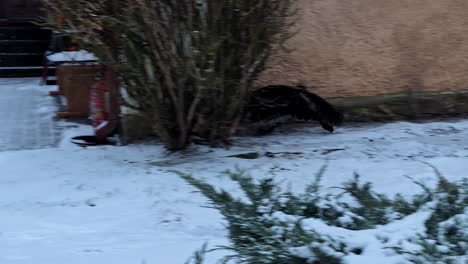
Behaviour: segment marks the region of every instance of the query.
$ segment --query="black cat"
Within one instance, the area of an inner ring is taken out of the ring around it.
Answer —
[[[321,124],[322,128],[330,132],[334,131],[333,125],[340,125],[343,121],[343,115],[330,104],[319,96],[308,91],[302,86],[272,85],[255,90],[252,94],[249,102],[246,107],[246,111],[245,120],[256,125],[257,129],[260,134],[269,132],[286,121],[291,119],[309,121],[316,120]]]

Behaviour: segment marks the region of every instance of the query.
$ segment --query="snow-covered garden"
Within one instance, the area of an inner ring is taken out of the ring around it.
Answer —
[[[54,87],[40,86],[23,79],[1,80],[0,91],[3,101],[0,111],[6,118],[0,129],[0,205],[0,264],[180,264],[376,264],[468,264],[468,118],[409,122],[377,123],[341,123],[343,115],[321,97],[364,97],[364,101],[379,95],[409,94],[400,104],[408,107],[408,116],[418,117],[428,100],[418,104],[413,95],[420,91],[456,91],[454,82],[467,83],[460,76],[436,75],[425,65],[446,57],[422,59],[425,42],[417,42],[415,48],[397,43],[387,49],[403,50],[387,68],[398,73],[395,81],[386,77],[384,86],[369,81],[372,93],[360,91],[365,77],[352,73],[333,72],[334,63],[345,69],[342,58],[332,57],[324,64],[316,57],[307,57],[307,63],[316,64],[313,69],[270,59],[276,53],[291,50],[286,43],[307,24],[295,19],[303,8],[294,0],[247,1],[189,0],[180,5],[173,0],[157,1],[105,0],[101,1],[46,0],[44,5],[49,17],[42,22],[50,29],[68,35],[106,66],[105,72],[95,84],[91,102],[91,115],[101,129],[118,118],[104,117],[118,112],[117,97],[122,106],[122,126],[139,132],[138,124],[145,123],[157,138],[123,146],[118,144],[82,147],[72,144],[71,137],[94,134],[92,126],[53,120],[59,103],[47,95]],[[327,80],[305,80],[301,77],[260,82],[261,72],[277,63],[305,75],[321,70]],[[83,87],[65,88],[63,71],[58,70],[58,81],[69,108],[79,98],[84,111],[68,111],[66,116],[88,115],[88,93],[73,95],[74,89],[89,89],[81,77],[69,80]],[[291,117],[319,122],[283,125],[267,136],[233,137],[246,128],[258,126],[258,133],[270,133],[280,120]],[[360,90],[317,95],[315,85],[332,88],[336,83],[354,83]],[[372,75],[387,76],[371,63],[350,56],[353,67]],[[311,49],[332,44],[315,38],[315,32],[305,42]],[[449,112],[463,113],[463,97],[456,97]],[[361,40],[339,39],[339,52],[344,54],[342,42],[360,46]],[[362,55],[374,57],[383,50],[372,47],[375,53],[364,45]],[[124,120],[127,113],[143,118],[132,125]],[[321,11],[304,9],[308,17]],[[334,35],[355,35],[332,29]],[[390,109],[383,107],[378,110],[391,115]],[[426,73],[438,81],[423,79]],[[324,24],[327,32],[335,26]],[[340,75],[353,78],[339,80]]]
[[[314,179],[320,169],[326,164],[319,186],[323,195],[343,193],[343,189],[334,188],[352,180],[354,172],[360,175],[361,188],[366,181],[372,183],[372,190],[392,198],[398,193],[407,199],[425,192],[418,182],[429,188],[435,188],[439,180],[431,164],[450,182],[460,183],[468,169],[468,120],[446,120],[423,123],[398,122],[386,124],[349,124],[330,134],[312,125],[283,127],[271,136],[251,138],[236,138],[230,149],[213,149],[196,145],[183,152],[168,154],[158,142],[121,146],[107,146],[80,148],[68,142],[71,137],[91,133],[91,127],[81,126],[67,130],[63,141],[58,148],[4,152],[0,152],[0,249],[0,263],[45,263],[49,264],[60,263],[183,263],[206,242],[209,248],[232,245],[228,238],[227,222],[216,209],[211,208],[208,200],[174,172],[187,174],[226,191],[231,195],[246,201],[238,185],[224,171],[244,170],[256,180],[272,177],[286,191],[299,195]],[[318,218],[302,219],[304,227],[310,227],[322,236],[329,236],[338,241],[347,243],[345,253],[331,252],[348,264],[379,263],[409,263],[410,254],[396,254],[395,248],[410,252],[418,249],[415,239],[425,231],[424,221],[429,218],[436,201],[432,200],[405,216],[387,208],[386,223],[373,225],[364,230],[350,230],[343,227],[359,218],[356,212],[346,211],[334,222],[341,223],[340,227]],[[457,219],[461,223],[459,247],[466,249],[466,207],[463,221],[462,214]],[[205,262],[211,264],[232,252],[221,250],[208,253]],[[296,221],[300,217],[278,212],[271,214],[282,220]],[[358,206],[357,201],[345,196],[342,200],[352,206]],[[458,257],[459,262],[442,262],[447,263],[466,263],[466,258]],[[327,206],[325,199],[320,204]],[[441,250],[450,250],[442,245]]]

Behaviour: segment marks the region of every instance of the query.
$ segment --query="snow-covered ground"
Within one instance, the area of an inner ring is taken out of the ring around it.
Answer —
[[[55,91],[56,87],[42,86],[38,85],[40,81],[39,78],[0,78],[0,151],[11,150],[40,149],[50,147],[56,147],[60,141],[62,136],[62,127],[58,123],[53,121],[53,118],[58,109],[56,99],[48,95],[50,89]]]
[[[126,146],[108,146],[81,148],[69,143],[69,137],[93,133],[91,127],[83,126],[67,130],[63,141],[58,148],[0,152],[0,263],[5,264],[126,264],[135,263],[158,264],[183,264],[191,254],[206,241],[210,246],[228,245],[227,234],[222,218],[214,209],[204,208],[208,201],[171,171],[176,170],[189,173],[238,195],[240,189],[220,172],[237,167],[248,170],[254,177],[263,177],[273,174],[276,178],[296,191],[301,191],[323,164],[329,164],[322,183],[326,191],[352,178],[354,172],[361,174],[362,180],[372,182],[376,190],[390,195],[398,193],[409,195],[422,191],[405,175],[433,186],[437,179],[432,169],[424,161],[436,166],[449,180],[457,180],[467,176],[468,166],[468,119],[422,123],[399,122],[387,124],[347,125],[330,134],[313,125],[289,127],[277,131],[274,135],[257,138],[237,138],[230,149],[212,149],[196,145],[184,153],[166,153],[160,144],[138,144]],[[340,234],[365,246],[364,254],[347,257],[345,261],[350,264],[381,263],[408,263],[400,256],[391,255],[389,250],[382,250],[372,231],[350,231]],[[391,242],[412,235],[421,230],[425,214],[417,213],[397,222],[381,228]],[[254,159],[243,159],[227,156],[257,151],[261,157]],[[310,225],[320,227],[326,233],[340,232],[319,222],[310,221]],[[207,264],[212,264],[224,254],[220,250],[209,254]]]

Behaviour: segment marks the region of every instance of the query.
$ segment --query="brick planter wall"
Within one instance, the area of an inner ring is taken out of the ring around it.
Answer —
[[[468,116],[468,90],[452,92],[429,92],[409,94],[393,94],[363,97],[355,97],[333,98],[328,100],[343,112],[345,117],[345,122],[385,121],[388,120],[407,120],[445,117]]]

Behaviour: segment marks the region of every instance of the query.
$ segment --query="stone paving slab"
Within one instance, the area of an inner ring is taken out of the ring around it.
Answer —
[[[62,133],[65,125],[54,118],[59,106],[58,99],[48,95],[48,91],[57,89],[53,86],[43,86],[39,85],[39,78],[0,78],[0,151],[21,150],[27,150],[57,147],[62,137]]]

